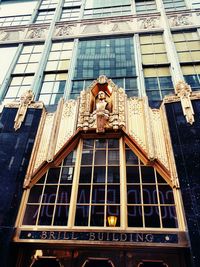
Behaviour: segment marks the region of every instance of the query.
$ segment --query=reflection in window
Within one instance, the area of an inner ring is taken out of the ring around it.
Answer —
[[[173,190],[153,166],[145,166],[127,145],[123,149],[119,144],[119,139],[85,139],[80,141],[79,147],[80,159],[76,157],[76,151],[72,151],[61,163],[59,167],[52,167],[36,183],[30,190],[23,221],[23,225],[38,225],[61,226],[65,227],[69,226],[68,217],[71,227],[109,227],[108,222],[108,216],[117,216],[117,227],[123,226],[120,219],[127,215],[127,220],[125,220],[125,227],[138,228],[157,228],[162,229],[178,227]],[[125,161],[120,160],[119,154],[124,155],[124,151],[126,156]],[[73,200],[69,200],[73,194]]]
[[[80,41],[78,47],[78,54],[75,69],[72,88],[71,97],[74,98],[79,95],[80,91],[88,85],[95,79],[101,75],[105,75],[110,78],[114,81],[119,81],[119,86],[122,84],[129,96],[138,95],[137,88],[135,62],[134,54],[133,39],[132,37],[124,37],[122,38],[112,38],[93,40],[84,41]]]
[[[173,193],[172,189],[153,167],[146,166],[142,165],[140,160],[136,161],[137,160],[130,161],[130,155],[133,154],[132,159],[137,158],[127,146],[126,151],[127,165],[126,169],[127,187],[127,201],[128,223],[128,227],[139,227],[162,228],[177,228],[177,221]]]
[[[111,215],[117,216],[117,226],[120,226],[120,189],[119,166],[119,140],[117,139],[111,141],[108,139],[97,140],[83,140],[83,150],[81,164],[77,200],[75,222],[75,226],[108,226],[107,218]],[[110,154],[110,158],[114,160],[109,160],[109,153]]]
[[[60,166],[56,168],[50,168],[44,176],[34,185],[30,191],[23,222],[24,225],[47,225],[62,226],[66,226],[68,222],[69,206],[70,202],[72,185],[73,181],[74,166],[74,162],[71,158],[75,158],[75,151],[69,154],[62,162]]]

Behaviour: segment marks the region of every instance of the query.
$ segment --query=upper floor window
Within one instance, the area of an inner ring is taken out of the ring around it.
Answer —
[[[84,40],[79,42],[78,48],[78,52],[73,81],[73,85],[71,95],[73,97],[77,96],[83,88],[82,86],[91,82],[92,80],[101,75],[105,75],[119,83],[123,88],[126,88],[126,92],[131,96],[138,94],[137,89],[136,72],[134,52],[134,46],[132,37],[125,37],[123,38],[113,38],[90,40]]]
[[[56,9],[57,3],[58,5],[58,0],[43,0],[39,8],[41,9],[39,10],[48,9]]]
[[[117,16],[130,15],[131,13],[131,1],[129,0],[123,0],[125,1],[119,0],[115,1],[111,0],[107,1],[103,0],[104,1],[92,0],[87,0],[86,3],[84,11],[84,18],[97,18],[102,17]]]
[[[136,9],[136,13],[147,13],[156,12],[157,10],[157,8],[155,0],[137,0],[135,1]]]
[[[186,9],[186,5],[184,0],[163,0],[164,7],[166,11],[174,11]]]
[[[128,146],[124,144],[123,138],[119,139],[88,139],[80,140],[78,147],[74,150],[63,160],[59,166],[48,169],[45,175],[35,183],[30,190],[26,206],[22,225],[53,226],[62,226],[66,228],[95,227],[109,227],[108,216],[115,216],[116,220],[115,226],[119,228],[124,229],[131,227],[142,228],[157,228],[161,229],[174,228],[178,227],[176,212],[176,204],[174,198],[175,191],[157,171],[154,167],[149,166],[145,166],[132,150]]]

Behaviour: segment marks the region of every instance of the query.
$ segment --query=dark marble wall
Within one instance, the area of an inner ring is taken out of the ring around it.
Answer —
[[[198,100],[192,101],[195,114],[195,121],[193,125],[188,124],[183,114],[180,102],[176,103],[166,104],[166,108],[168,120],[173,147],[176,163],[182,194],[183,201],[189,233],[191,243],[191,247],[192,257],[193,266],[198,267],[200,266],[200,101]]]
[[[10,241],[12,237],[14,229],[14,225],[16,218],[22,194],[22,190],[23,182],[28,165],[36,134],[42,111],[38,109],[28,109],[25,119],[20,129],[16,131],[14,129],[14,119],[16,115],[17,109],[13,108],[4,108],[0,118],[0,204],[0,249],[1,267],[6,267],[10,266],[9,260],[13,257],[8,256],[10,247]]]

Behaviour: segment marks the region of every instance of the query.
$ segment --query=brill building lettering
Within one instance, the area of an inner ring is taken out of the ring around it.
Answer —
[[[74,241],[78,240],[83,241],[89,241],[120,242],[136,242],[159,243],[177,243],[178,239],[176,234],[164,234],[142,233],[130,233],[108,232],[77,232],[55,231],[21,231],[20,238],[21,239],[28,239],[37,240],[35,239],[44,240],[51,240]]]

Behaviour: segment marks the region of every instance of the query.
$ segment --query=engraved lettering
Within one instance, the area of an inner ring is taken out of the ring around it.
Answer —
[[[124,242],[125,241],[127,240],[127,234],[123,233],[120,235],[120,241]]]
[[[75,234],[76,233],[72,232],[72,238],[70,239],[75,240],[79,239],[78,238]]]
[[[99,241],[103,241],[103,233],[98,233],[98,239]]]
[[[115,235],[117,234],[113,233],[113,239],[111,240],[115,241],[119,241],[119,238],[116,238]]]
[[[145,236],[145,240],[148,242],[153,242],[153,235],[152,234],[148,234]]]
[[[47,239],[47,232],[45,231],[43,231],[41,235],[41,239]]]
[[[69,240],[70,239],[69,234],[69,233],[64,232],[63,240],[64,239],[65,240]]]
[[[55,239],[54,233],[55,232],[51,231],[49,237],[49,239]]]
[[[94,241],[95,239],[95,233],[90,233],[89,239],[90,241]]]
[[[138,242],[142,241],[143,243],[144,239],[143,234],[136,234],[136,242]]]

